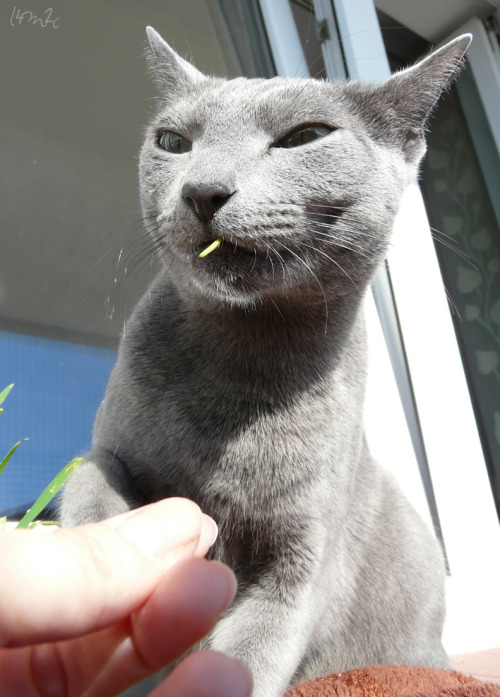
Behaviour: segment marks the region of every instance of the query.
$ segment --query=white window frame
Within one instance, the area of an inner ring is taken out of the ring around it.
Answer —
[[[500,646],[500,529],[458,346],[419,184],[413,183],[406,192],[395,225],[393,242],[387,261],[406,358],[404,364],[397,345],[399,328],[385,324],[383,332],[375,313],[373,299],[368,299],[367,316],[370,338],[370,369],[365,425],[371,451],[382,462],[396,473],[409,497],[421,512],[427,513],[408,421],[403,414],[412,412],[418,421],[429,466],[450,570],[447,586],[448,612],[444,635],[445,647],[452,654]],[[333,36],[338,28],[349,77],[378,83],[390,75],[390,71],[373,0],[332,0],[336,18]],[[288,0],[259,0],[278,74],[288,76],[305,75],[305,60]],[[394,377],[403,369],[408,371],[406,377],[413,390],[414,404],[408,404],[408,396],[395,387],[403,383]],[[328,17],[330,0],[314,0],[318,17]],[[380,284],[379,302],[390,303],[384,284]],[[391,318],[394,309],[386,305],[387,315]]]

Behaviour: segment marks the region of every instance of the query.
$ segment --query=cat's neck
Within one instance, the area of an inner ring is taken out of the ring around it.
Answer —
[[[175,334],[175,342],[181,352],[186,351],[195,357],[201,379],[214,370],[236,384],[246,380],[258,391],[267,391],[273,384],[279,392],[287,392],[287,380],[294,390],[321,379],[335,371],[338,362],[364,364],[364,321],[359,299],[355,301],[352,297],[341,296],[328,304],[315,298],[295,302],[290,298],[266,300],[247,307],[243,307],[200,296],[180,293],[163,278],[159,279],[144,301],[151,324],[156,327],[163,325],[168,335]]]
[[[180,310],[190,316],[192,322],[199,327],[201,333],[221,338],[225,336],[228,340],[248,342],[250,337],[254,337],[256,341],[276,342],[280,345],[289,342],[293,345],[299,342],[311,347],[343,343],[358,315],[362,298],[353,293],[339,295],[334,297],[326,295],[323,291],[313,292],[306,287],[302,293],[298,292],[282,295],[273,295],[243,304],[211,297],[192,290],[186,292],[175,289],[175,300]],[[160,288],[165,282],[165,276],[160,282]]]

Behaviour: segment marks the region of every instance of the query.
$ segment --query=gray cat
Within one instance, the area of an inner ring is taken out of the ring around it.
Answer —
[[[139,161],[142,208],[164,268],[126,324],[117,361],[96,420],[92,451],[66,488],[62,502],[62,523],[72,525],[98,520],[167,496],[188,496],[217,521],[221,534],[211,554],[234,568],[239,581],[238,597],[207,640],[210,647],[244,659],[255,677],[255,697],[279,697],[292,682],[368,664],[406,663],[445,667],[447,660],[442,645],[444,566],[439,545],[386,472],[372,460],[364,441],[362,424],[366,366],[365,332],[362,309],[364,295],[385,253],[403,190],[415,177],[425,149],[423,129],[436,100],[457,74],[471,36],[461,36],[416,65],[377,85],[281,78],[227,80],[206,76],[178,56],[153,29],[148,29],[151,72],[164,95],[147,133]]]

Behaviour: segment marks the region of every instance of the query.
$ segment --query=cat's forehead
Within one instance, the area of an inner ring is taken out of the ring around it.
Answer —
[[[295,78],[274,77],[269,79],[261,78],[236,78],[229,80],[208,80],[202,91],[202,97],[208,100],[212,99],[231,102],[254,103],[258,106],[281,106],[289,104],[306,104],[312,100],[328,99],[332,89],[332,83],[318,80]]]
[[[265,130],[278,130],[307,122],[334,121],[345,108],[345,98],[341,84],[315,80],[276,77],[269,79],[255,79],[238,78],[230,80],[210,79],[197,87],[195,92],[176,103],[167,106],[166,113],[170,112],[187,121],[205,124],[216,123],[238,124]]]

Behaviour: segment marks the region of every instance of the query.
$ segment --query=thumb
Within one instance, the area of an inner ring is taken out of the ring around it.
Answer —
[[[178,560],[205,554],[216,535],[216,525],[193,503],[185,499],[172,498],[156,503],[103,522],[68,529],[62,528],[46,534],[22,530],[0,533],[2,591],[0,595],[0,647],[10,647],[74,637],[114,624],[141,606],[154,590],[167,570]]]

